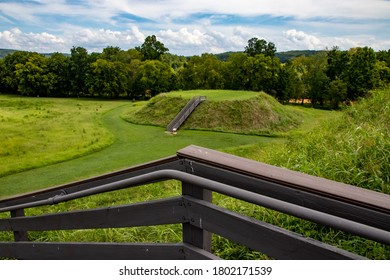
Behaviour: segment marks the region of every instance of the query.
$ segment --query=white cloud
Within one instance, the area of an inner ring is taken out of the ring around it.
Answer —
[[[148,1],[142,0],[86,0],[70,4],[63,0],[51,1],[37,0],[38,5],[22,1],[6,2],[0,3],[0,10],[5,14],[15,19],[35,20],[42,15],[57,15],[77,17],[79,16],[89,20],[108,22],[119,13],[128,13],[141,17],[158,21],[161,20],[171,20],[179,18],[185,18],[192,14],[204,13],[211,14],[222,15],[226,14],[230,15],[249,16],[266,15],[286,17],[306,18],[316,18],[323,17],[327,18],[366,19],[388,19],[390,7],[390,2],[385,0],[317,0],[314,2],[311,0],[280,0],[276,1],[272,0],[224,0],[222,5],[220,1],[200,0],[152,0]]]
[[[170,52],[180,54],[189,55],[205,53],[218,53],[227,51],[244,50],[248,40],[253,34],[241,27],[223,28],[220,30],[208,26],[205,28],[197,28],[189,29],[185,27],[175,30],[170,29],[164,30],[160,30],[158,38],[170,49]]]
[[[302,31],[298,31],[294,29],[291,29],[283,32],[283,39],[277,42],[277,46],[279,45],[284,47],[281,51],[290,50],[306,49],[319,50],[330,49],[335,46],[337,46],[343,50],[349,50],[350,48],[359,47],[369,46],[375,50],[384,50],[389,49],[390,45],[390,40],[378,40],[375,36],[371,35],[366,35],[362,34],[360,35],[340,37],[338,36],[323,36],[325,35],[316,36],[308,34]]]
[[[224,0],[222,5],[220,1],[200,0],[157,0],[151,1],[137,0],[127,1],[123,0],[117,1],[106,0],[100,1],[101,5],[111,9],[110,10],[116,9],[139,15],[143,17],[152,19],[173,18],[184,18],[191,14],[201,13],[216,14],[220,15],[225,14],[233,14],[243,16],[268,15],[279,16],[287,16],[303,18],[329,17],[334,17],[355,18],[360,19],[365,18],[376,19],[380,18],[387,19],[389,12],[389,2],[384,0],[373,0],[369,1],[363,0],[317,0],[314,2],[311,0],[297,0],[293,1],[289,0],[239,0]]]
[[[1,48],[19,49],[22,50],[42,52],[53,52],[57,51],[62,52],[68,52],[74,46],[81,46],[86,48],[91,52],[101,52],[104,47],[111,46],[118,46],[124,49],[132,48],[143,43],[145,36],[136,27],[123,31],[114,31],[107,29],[95,29],[66,26],[66,32],[60,36],[57,36],[46,32],[38,33],[25,33],[17,28],[0,32]]]
[[[0,48],[10,47],[36,51],[55,51],[68,52],[72,46],[82,46],[91,51],[99,51],[107,45],[114,45],[126,49],[142,44],[146,36],[154,34],[169,48],[172,53],[189,55],[207,52],[215,52],[243,50],[249,38],[256,37],[274,42],[278,50],[301,49],[321,49],[335,45],[350,47],[363,44],[379,49],[390,49],[389,24],[390,1],[382,0],[315,0],[238,0],[223,0],[223,6],[220,1],[200,0],[85,0],[75,1],[55,0],[9,1],[0,1]],[[251,23],[247,17],[254,17]]]
[[[315,36],[307,34],[306,33],[302,31],[298,31],[294,29],[291,29],[284,32],[285,38],[294,44],[291,44],[297,47],[297,49],[309,49],[313,50],[322,49],[324,48],[324,44],[322,43],[320,39]]]
[[[136,41],[140,43],[144,42],[145,38],[145,34],[144,34],[141,32],[139,30],[137,26],[133,26],[132,28],[131,26],[131,31],[133,36],[136,40]],[[131,35],[128,35],[130,40],[132,39]]]
[[[101,29],[86,28],[82,28],[75,26],[68,26],[64,27],[66,31],[63,36],[65,41],[73,45],[69,46],[69,50],[72,46],[81,46],[87,48],[91,52],[101,52],[104,47],[111,46],[117,46],[123,49],[128,49],[133,48],[140,45],[144,42],[145,36],[138,28],[137,26],[133,26],[129,29],[121,31],[99,28]]]
[[[54,49],[62,49],[65,44],[64,40],[61,38],[53,35],[46,32],[38,33],[23,33],[19,28],[13,28],[13,29],[0,32],[0,39],[2,43],[3,48],[17,49],[33,51],[42,52],[46,52],[51,51]]]
[[[165,46],[169,48],[172,53],[172,50],[177,50],[181,53],[185,54],[189,54],[188,50],[192,50],[193,53],[203,49],[203,52],[207,52],[208,49],[210,49],[214,42],[214,38],[208,34],[202,32],[198,29],[194,29],[193,31],[190,31],[186,28],[182,28],[176,32],[170,29],[164,30],[160,30],[158,38],[163,42]]]

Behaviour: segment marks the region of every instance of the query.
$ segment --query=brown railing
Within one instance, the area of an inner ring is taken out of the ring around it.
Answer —
[[[82,181],[6,199],[0,201],[0,212],[11,212],[11,217],[0,219],[0,231],[10,231],[14,233],[14,241],[0,241],[0,257],[5,258],[30,259],[218,259],[211,251],[211,235],[216,234],[277,259],[362,259],[363,257],[321,242],[214,205],[211,198],[212,191],[308,220],[388,245],[390,245],[390,196],[356,187],[287,170],[196,146],[190,146],[177,152],[176,156]],[[28,231],[38,231],[129,227],[159,225],[163,224],[182,224],[182,242],[173,244],[147,243],[49,242],[28,241]],[[24,209],[67,201],[92,195],[172,179],[182,181],[182,196],[119,206],[33,216],[25,216]]]

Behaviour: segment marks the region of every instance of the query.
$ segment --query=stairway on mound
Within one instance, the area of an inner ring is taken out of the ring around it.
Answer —
[[[206,96],[194,96],[186,105],[176,116],[170,123],[167,127],[167,131],[172,133],[173,132],[177,131],[179,128],[184,122],[191,114],[200,103],[206,100]]]

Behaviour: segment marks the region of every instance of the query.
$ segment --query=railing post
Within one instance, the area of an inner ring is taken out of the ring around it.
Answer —
[[[188,222],[183,224],[183,242],[188,243],[192,245],[207,251],[211,253],[211,247],[212,235],[211,233],[193,225]],[[208,202],[212,202],[212,192],[188,183],[182,182],[182,194],[184,195],[191,196],[195,198],[204,200]],[[186,171],[188,173],[193,173],[192,162],[187,162]],[[190,204],[185,207],[191,207]],[[191,219],[191,217],[188,218]]]
[[[23,241],[28,241],[28,238],[27,231],[14,231],[14,239],[16,242]],[[23,217],[25,216],[24,209],[19,209],[15,210],[12,210],[11,213],[11,218],[19,217]]]

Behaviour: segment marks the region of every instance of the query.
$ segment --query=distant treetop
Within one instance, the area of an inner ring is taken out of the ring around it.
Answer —
[[[263,39],[259,39],[255,37],[248,40],[248,44],[245,48],[245,53],[250,56],[254,56],[260,54],[264,54],[265,56],[274,57],[276,52],[276,47],[274,43],[270,42],[267,43],[267,41]]]

